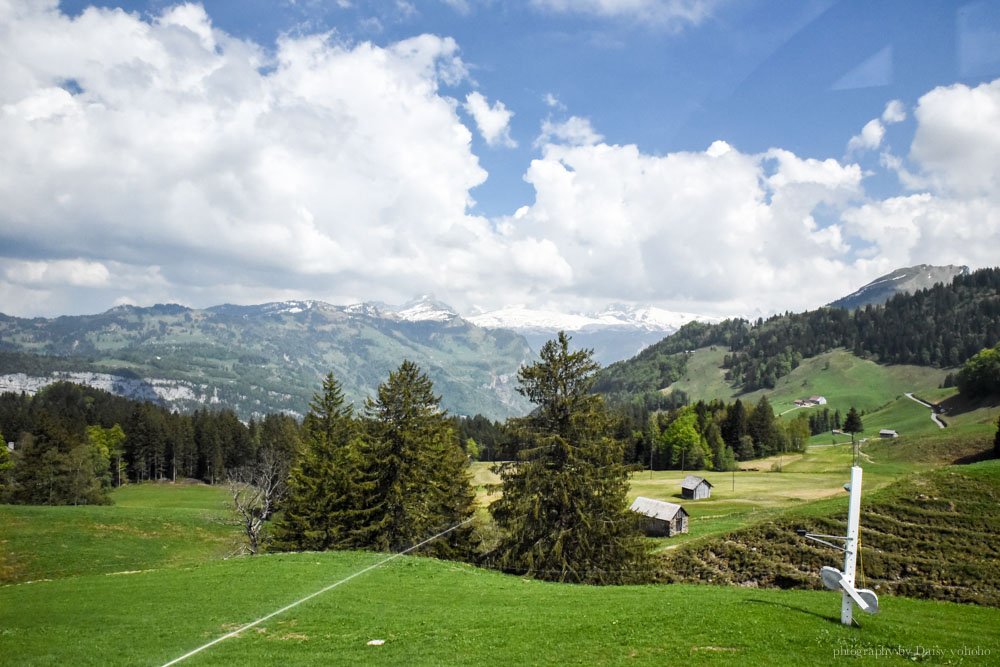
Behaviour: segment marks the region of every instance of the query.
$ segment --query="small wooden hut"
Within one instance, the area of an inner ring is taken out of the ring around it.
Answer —
[[[664,536],[669,537],[676,534],[688,532],[688,514],[681,505],[647,498],[639,496],[633,503],[629,509],[645,517],[644,527],[645,535],[653,537]]]
[[[701,499],[710,497],[712,484],[700,477],[692,475],[688,475],[681,483],[682,497],[689,499]]]

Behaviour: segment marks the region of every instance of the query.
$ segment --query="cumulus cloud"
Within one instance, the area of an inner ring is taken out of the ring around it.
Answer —
[[[849,155],[860,151],[877,149],[881,144],[886,132],[886,125],[902,122],[906,117],[905,108],[900,100],[891,100],[886,106],[880,118],[875,118],[866,123],[859,134],[852,137],[848,142],[847,151]]]
[[[514,114],[498,99],[491,107],[486,98],[479,91],[473,91],[466,96],[465,110],[472,116],[481,134],[489,146],[497,146],[516,147],[517,143],[510,137],[510,120]]]
[[[921,97],[914,112],[918,125],[910,153],[910,159],[919,165],[920,172],[935,189],[962,197],[977,196],[996,196],[1000,189],[1000,79],[971,88],[962,84],[936,88]]]
[[[848,153],[850,153],[865,149],[871,150],[877,148],[881,143],[885,133],[885,128],[880,119],[871,119],[862,129],[861,133],[852,137],[849,141],[847,147]]]
[[[882,121],[887,124],[892,124],[900,122],[906,119],[906,113],[903,104],[900,100],[891,100],[887,105],[881,117]]]
[[[158,287],[154,294],[207,305],[222,300],[258,301],[267,295],[333,285],[322,297],[350,294],[394,296],[441,289],[444,278],[471,268],[472,277],[482,276],[464,249],[447,244],[448,235],[466,229],[478,250],[498,263],[490,271],[517,272],[508,243],[468,212],[471,190],[487,178],[471,148],[471,136],[442,87],[463,84],[469,76],[453,39],[422,35],[384,47],[341,44],[329,35],[285,36],[272,53],[216,29],[200,5],[180,5],[150,19],[118,10],[89,8],[73,20],[60,12],[56,1],[5,2],[1,11],[8,26],[0,43],[0,140],[5,148],[0,154],[0,248],[19,248],[17,260],[39,263],[7,268],[8,291],[28,286],[31,270],[53,277],[83,255],[90,262],[136,266],[156,264],[169,288]],[[493,118],[505,112],[501,104],[492,106]]]
[[[533,161],[525,178],[536,190],[536,203],[520,210],[507,224],[545,238],[559,239],[559,251],[573,271],[573,292],[601,301],[627,295],[637,301],[691,303],[714,312],[752,312],[761,304],[781,302],[791,307],[815,304],[818,296],[802,285],[819,284],[831,294],[839,294],[857,279],[844,272],[847,248],[839,224],[818,223],[812,214],[820,205],[844,207],[860,195],[861,171],[857,166],[800,158],[787,151],[775,150],[759,155],[744,154],[723,142],[715,142],[704,152],[686,152],[655,156],[644,154],[636,147],[603,144],[548,145],[543,158]]]
[[[939,88],[924,95],[913,109],[917,132],[906,159],[883,153],[883,165],[900,173],[914,192],[880,201],[865,193],[863,171],[848,160],[814,159],[778,147],[752,155],[720,139],[701,151],[650,154],[633,145],[609,145],[588,119],[545,120],[536,144],[540,153],[523,173],[535,200],[494,221],[472,214],[472,193],[486,178],[461,115],[463,106],[487,141],[501,145],[509,139],[510,110],[469,89],[468,69],[452,39],[426,34],[384,46],[338,42],[333,34],[285,36],[271,51],[218,30],[199,5],[180,5],[153,17],[91,7],[72,20],[51,0],[0,0],[0,59],[0,301],[11,314],[80,312],[81,304],[180,302],[195,305],[307,297],[342,303],[357,299],[403,300],[414,293],[435,292],[461,309],[475,303],[491,309],[515,302],[571,310],[625,300],[723,316],[819,306],[894,268],[919,262],[992,264],[1000,237],[1000,83]],[[905,119],[903,104],[893,101],[859,133],[859,149],[880,147],[887,126]]]
[[[596,132],[588,119],[575,116],[571,116],[568,120],[557,122],[547,119],[542,122],[541,133],[535,142],[536,147],[552,143],[559,143],[577,146],[596,144],[602,140],[603,136]]]

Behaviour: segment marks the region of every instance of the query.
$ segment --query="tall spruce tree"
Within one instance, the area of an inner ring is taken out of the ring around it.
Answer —
[[[518,460],[498,466],[503,496],[489,507],[502,535],[491,557],[500,569],[556,581],[611,584],[642,580],[650,565],[636,516],[627,507],[630,468],[623,464],[623,444],[611,437],[612,421],[599,395],[589,393],[597,366],[589,350],[569,352],[569,338],[561,331],[556,340],[549,341],[541,348],[540,361],[519,370],[520,392],[538,407],[531,415],[507,423],[519,444]]]
[[[777,430],[775,426],[775,418],[773,410],[766,396],[762,396],[750,414],[747,423],[749,435],[753,438],[756,457],[762,457],[774,453],[777,449]]]
[[[405,361],[378,389],[376,397],[367,401],[365,412],[365,439],[361,454],[367,491],[366,502],[368,513],[357,537],[360,546],[385,551],[397,551],[420,542],[448,528],[452,530],[423,548],[423,552],[446,558],[460,558],[470,556],[472,528],[470,524],[454,528],[473,517],[475,496],[467,470],[468,458],[462,450],[447,414],[439,408],[440,397],[434,395],[431,381],[413,362]]]
[[[287,496],[279,508],[284,511],[275,525],[271,548],[277,550],[324,550],[356,546],[356,532],[363,519],[363,496],[358,474],[359,466],[357,438],[358,430],[351,405],[346,405],[341,385],[331,373],[324,380],[321,393],[315,395],[303,424],[302,451],[289,477]]]

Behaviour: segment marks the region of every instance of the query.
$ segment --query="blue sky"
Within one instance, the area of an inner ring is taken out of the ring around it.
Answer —
[[[466,313],[519,303],[573,312],[620,301],[716,315],[752,315],[819,306],[898,266],[918,263],[995,265],[1000,238],[999,141],[1000,5],[994,2],[651,0],[210,1],[190,6],[161,0],[105,3],[0,0],[0,10],[15,30],[0,34],[5,66],[0,133],[18,147],[0,160],[0,190],[9,204],[0,223],[0,311],[23,316],[98,311],[119,303],[175,301],[195,306],[289,298],[402,301],[416,293],[433,292]]]

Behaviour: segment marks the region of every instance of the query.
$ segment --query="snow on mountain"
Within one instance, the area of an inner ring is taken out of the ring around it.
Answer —
[[[600,312],[585,314],[564,313],[513,306],[465,318],[483,328],[512,330],[524,336],[536,351],[560,330],[570,334],[574,347],[592,349],[595,360],[604,365],[632,357],[646,347],[657,342],[691,321],[718,322],[717,318],[682,312],[675,312],[653,307],[638,307],[621,304],[612,304]]]
[[[601,326],[605,324],[600,319],[584,315],[569,314],[543,310],[537,310],[518,305],[504,308],[468,317],[466,319],[476,325],[485,328],[503,328],[515,330],[542,330],[546,331],[571,330],[581,330],[588,326]]]
[[[485,328],[505,328],[517,331],[582,331],[614,328],[643,330],[653,332],[671,333],[690,321],[717,322],[717,318],[682,312],[676,312],[654,307],[638,307],[621,304],[612,304],[601,312],[588,314],[559,313],[552,311],[528,309],[522,306],[512,306],[469,317],[468,321]]]
[[[422,321],[448,322],[460,316],[448,305],[436,300],[432,295],[424,295],[418,299],[403,305],[395,313],[400,319],[413,322]]]

